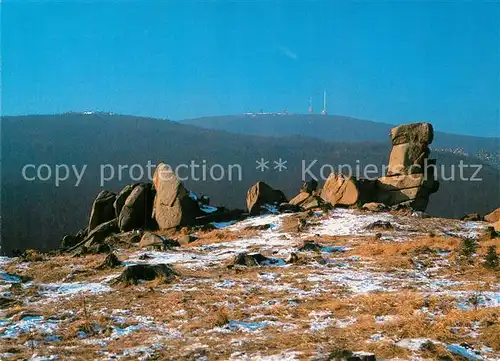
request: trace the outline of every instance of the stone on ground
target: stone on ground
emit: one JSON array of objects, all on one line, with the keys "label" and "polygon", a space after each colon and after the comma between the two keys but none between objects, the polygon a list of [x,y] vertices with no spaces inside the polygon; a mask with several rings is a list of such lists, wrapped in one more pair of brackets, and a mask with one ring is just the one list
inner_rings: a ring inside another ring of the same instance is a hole
[{"label": "stone on ground", "polygon": [[285,196],[280,190],[276,190],[271,187],[265,183],[261,181],[259,181],[248,190],[246,196],[246,201],[248,212],[252,215],[256,215],[268,212],[265,206],[277,206],[284,202],[288,202]]},{"label": "stone on ground", "polygon": [[150,281],[160,279],[166,282],[170,282],[174,279],[177,274],[171,266],[164,264],[157,264],[153,265],[147,264],[137,264],[135,265],[128,266],[114,282],[115,283],[121,283],[127,285],[135,285],[142,281]]}]

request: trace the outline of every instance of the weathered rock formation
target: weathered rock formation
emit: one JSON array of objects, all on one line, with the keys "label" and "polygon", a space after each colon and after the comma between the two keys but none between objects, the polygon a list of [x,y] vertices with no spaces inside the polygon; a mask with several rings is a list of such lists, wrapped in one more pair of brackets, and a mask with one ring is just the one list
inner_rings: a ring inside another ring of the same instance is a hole
[{"label": "weathered rock formation", "polygon": [[423,211],[426,209],[430,195],[438,190],[440,184],[435,180],[432,168],[436,161],[428,159],[430,151],[428,145],[433,141],[433,126],[429,123],[415,123],[411,124],[405,124],[391,129],[391,138],[393,147],[390,155],[387,176],[379,178],[376,182],[377,193],[376,200],[389,206],[404,204],[416,210]]},{"label": "weathered rock formation", "polygon": [[130,231],[136,229],[142,229],[147,228],[151,223],[151,217],[153,208],[154,194],[151,184],[140,184],[135,186],[127,197],[120,210],[118,218],[118,225],[121,231],[124,232]]},{"label": "weathered rock formation", "polygon": [[305,182],[302,187],[299,194],[288,202],[293,205],[300,206],[304,210],[308,210],[317,208],[321,208],[325,205],[325,201],[317,194],[317,188],[318,184],[316,180],[312,179],[312,180]]},{"label": "weathered rock formation", "polygon": [[89,225],[88,229],[89,233],[91,231],[101,224],[109,221],[115,218],[115,212],[113,204],[114,204],[116,198],[116,194],[106,190],[102,190],[98,195],[94,201],[91,210]]},{"label": "weathered rock formation", "polygon": [[116,218],[119,218],[122,209],[128,197],[136,186],[138,185],[136,184],[132,184],[134,185],[126,185],[120,192],[116,197],[116,199],[113,205],[115,210],[115,214]]},{"label": "weathered rock formation", "polygon": [[256,215],[268,212],[271,208],[279,206],[282,203],[287,202],[286,198],[282,191],[274,189],[265,183],[260,181],[254,185],[247,191],[246,200],[247,208],[250,215]]},{"label": "weathered rock formation", "polygon": [[[433,129],[430,123],[416,123],[402,125],[391,129],[391,139],[393,147],[390,154],[387,175],[374,180],[364,179],[358,179],[341,174],[331,173],[325,183],[321,192],[321,198],[335,206],[352,206],[356,204],[360,205],[370,203],[381,203],[387,206],[406,207],[419,211],[425,211],[430,195],[438,190],[439,184],[434,178],[433,167],[436,161],[428,158],[430,151],[428,145],[433,141]],[[302,206],[307,196],[301,193],[291,201]]]},{"label": "weathered rock formation", "polygon": [[183,183],[179,180],[171,169],[165,163],[160,163],[156,168],[153,179],[153,183],[156,194],[154,201],[153,212],[153,217],[156,221],[160,229],[173,229],[180,226],[188,225],[192,225],[196,223],[196,218],[202,215],[198,202],[194,199],[190,197],[190,192],[184,187]]}]

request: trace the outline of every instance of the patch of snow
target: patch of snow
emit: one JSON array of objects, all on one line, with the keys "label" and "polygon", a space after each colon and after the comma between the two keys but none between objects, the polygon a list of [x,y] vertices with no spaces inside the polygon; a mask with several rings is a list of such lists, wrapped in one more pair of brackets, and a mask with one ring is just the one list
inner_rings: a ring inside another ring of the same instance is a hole
[{"label": "patch of snow", "polygon": [[36,354],[35,354],[28,360],[31,361],[47,361],[58,360],[59,358],[59,356],[55,355],[43,356],[39,356]]},{"label": "patch of snow", "polygon": [[39,294],[45,297],[55,298],[60,297],[69,297],[77,295],[83,293],[89,293],[96,294],[104,292],[108,292],[112,290],[112,288],[105,284],[100,283],[84,282],[76,282],[74,283],[60,283],[40,284]]},{"label": "patch of snow", "polygon": [[480,361],[485,359],[480,355],[479,355],[473,351],[475,350],[456,344],[452,344],[447,346],[448,351],[449,351],[453,354],[458,355],[468,360],[476,361]]},{"label": "patch of snow", "polygon": [[229,361],[294,361],[299,360],[300,353],[296,352],[290,352],[286,351],[279,354],[273,355],[269,355],[265,356],[260,354],[260,353],[249,355],[243,352],[236,352],[230,355]]},{"label": "patch of snow", "polygon": [[419,351],[425,343],[430,342],[438,344],[440,344],[440,342],[438,341],[426,338],[406,338],[396,342],[396,346],[397,346],[408,349],[412,351]]},{"label": "patch of snow", "polygon": [[393,315],[384,315],[380,316],[376,316],[375,318],[375,322],[379,324],[386,323],[384,322],[389,322],[393,321],[397,319],[397,316]]},{"label": "patch of snow", "polygon": [[205,254],[190,252],[180,251],[167,251],[163,252],[155,251],[148,251],[147,253],[150,258],[146,259],[140,259],[140,256],[145,253],[142,251],[131,253],[129,258],[124,263],[125,266],[137,264],[181,264],[186,267],[191,268],[200,268],[207,267],[211,264],[217,264],[221,262],[221,258],[219,258],[217,254]]},{"label": "patch of snow", "polygon": [[336,327],[339,328],[344,328],[352,325],[356,323],[357,321],[358,320],[354,317],[348,317],[344,319],[340,319],[336,320]]},{"label": "patch of snow", "polygon": [[255,322],[247,322],[231,320],[229,323],[224,326],[220,327],[216,327],[214,330],[221,332],[235,331],[250,332],[254,332],[265,327],[269,325],[269,321]]},{"label": "patch of snow", "polygon": [[290,214],[281,214],[277,215],[264,215],[252,217],[246,219],[242,221],[236,223],[232,226],[227,229],[233,231],[238,231],[251,226],[259,226],[268,224],[272,224],[278,227],[280,226],[284,217],[290,216]]},{"label": "patch of snow", "polygon": [[326,253],[343,252],[348,251],[346,250],[350,249],[344,246],[323,246],[320,248],[320,252]]},{"label": "patch of snow", "polygon": [[196,201],[198,200],[198,196],[193,192],[190,189],[189,192],[188,196],[192,199]]},{"label": "patch of snow", "polygon": [[224,281],[217,283],[213,286],[216,288],[230,288],[236,285],[236,282],[231,280],[224,280]]},{"label": "patch of snow", "polygon": [[476,308],[481,308],[500,307],[500,292],[484,291],[479,292],[473,291],[441,291],[443,292],[433,293],[433,295],[444,295],[454,297],[456,298],[456,305],[459,309],[464,310],[470,310]]},{"label": "patch of snow", "polygon": [[19,335],[24,334],[31,332],[35,332],[47,335],[53,334],[53,333],[58,327],[59,321],[51,319],[46,319],[42,316],[27,316],[18,321],[12,321],[5,319],[0,319],[0,327],[5,328],[1,334],[0,332],[0,338],[17,338]]},{"label": "patch of snow", "polygon": [[228,227],[236,223],[236,221],[232,220],[234,221],[220,222],[211,222],[210,224],[214,226],[217,229],[223,229]]},{"label": "patch of snow", "polygon": [[359,213],[354,210],[337,208],[330,212],[327,219],[323,220],[319,225],[308,230],[308,233],[315,234],[335,236],[360,235],[369,235],[373,234],[373,230],[367,230],[366,227],[371,224],[377,221],[388,221],[396,227],[397,225],[394,216],[388,213],[381,213],[375,214]]},{"label": "patch of snow", "polygon": [[11,284],[14,283],[20,283],[22,279],[17,276],[0,271],[0,282],[3,282]]},{"label": "patch of snow", "polygon": [[333,320],[331,317],[332,313],[328,311],[313,311],[308,314],[313,318],[313,320],[310,325],[310,327],[311,331],[315,332],[326,328],[331,326],[333,324]]},{"label": "patch of snow", "polygon": [[262,272],[264,273],[259,273],[258,277],[261,279],[272,280],[274,280],[279,277],[278,276],[276,273],[266,273]]},{"label": "patch of snow", "polygon": [[391,291],[391,288],[384,284],[384,283],[392,279],[390,276],[382,273],[378,273],[358,270],[336,269],[338,270],[324,270],[330,273],[318,273],[307,277],[307,281],[321,283],[328,281],[338,283],[348,288],[352,292],[358,294],[363,294],[378,291]]},{"label": "patch of snow", "polygon": [[206,213],[213,213],[217,211],[219,209],[216,207],[205,205],[201,205],[200,208],[200,210]]}]

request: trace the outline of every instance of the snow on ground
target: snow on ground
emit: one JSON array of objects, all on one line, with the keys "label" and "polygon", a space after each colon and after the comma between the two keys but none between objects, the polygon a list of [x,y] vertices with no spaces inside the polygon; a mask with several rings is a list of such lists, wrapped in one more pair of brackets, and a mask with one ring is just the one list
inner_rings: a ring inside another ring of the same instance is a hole
[{"label": "snow on ground", "polygon": [[291,361],[300,360],[300,353],[296,352],[284,352],[279,354],[264,356],[259,353],[249,355],[243,352],[236,352],[231,355],[229,361]]},{"label": "snow on ground", "polygon": [[335,209],[328,214],[328,218],[322,221],[320,225],[311,228],[307,233],[315,234],[335,236],[360,235],[373,235],[373,230],[367,230],[366,227],[377,221],[385,221],[390,222],[393,226],[398,227],[395,217],[393,215],[386,213],[367,213],[360,214],[353,210],[345,209]]},{"label": "snow on ground", "polygon": [[42,296],[48,298],[69,297],[84,293],[91,293],[95,294],[103,292],[108,292],[112,290],[112,288],[106,284],[91,282],[76,282],[72,283],[60,283],[40,284],[39,293]]}]

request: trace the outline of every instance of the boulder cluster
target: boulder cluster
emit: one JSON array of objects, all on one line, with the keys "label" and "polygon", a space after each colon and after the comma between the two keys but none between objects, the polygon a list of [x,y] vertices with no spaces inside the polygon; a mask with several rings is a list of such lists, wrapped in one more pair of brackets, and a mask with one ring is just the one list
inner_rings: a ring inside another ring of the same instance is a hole
[{"label": "boulder cluster", "polygon": [[[428,160],[430,144],[433,138],[433,129],[430,123],[417,123],[398,126],[391,130],[392,147],[387,175],[376,180],[358,179],[343,174],[331,173],[320,190],[316,180],[310,180],[304,183],[297,195],[288,202],[284,193],[260,181],[248,189],[246,196],[247,211],[210,206],[208,197],[199,196],[187,189],[167,164],[161,162],[156,168],[152,183],[139,183],[125,186],[118,194],[105,190],[101,191],[93,202],[88,226],[74,235],[65,236],[61,245],[63,249],[77,254],[109,252],[112,245],[125,245],[136,244],[141,247],[166,249],[191,242],[195,239],[189,235],[174,241],[164,236],[186,227],[202,226],[208,227],[215,222],[225,222],[265,213],[284,213],[310,211],[316,209],[326,210],[333,206],[359,206],[371,211],[385,210],[389,207],[406,207],[416,210],[425,211],[430,194],[437,191],[438,185],[433,176],[433,172],[427,172],[427,166],[435,164],[435,160]],[[162,235],[147,232],[160,230]]]},{"label": "boulder cluster", "polygon": [[391,129],[392,150],[389,157],[389,162],[386,175],[375,180],[359,179],[341,174],[332,173],[326,181],[321,193],[321,197],[333,205],[345,205],[343,206],[371,204],[365,208],[376,207],[373,203],[390,207],[405,207],[420,211],[425,211],[431,194],[437,192],[440,184],[435,180],[434,169],[436,163],[434,159],[427,159],[430,153],[429,146],[433,139],[433,126],[429,123],[413,123],[399,126]]}]

